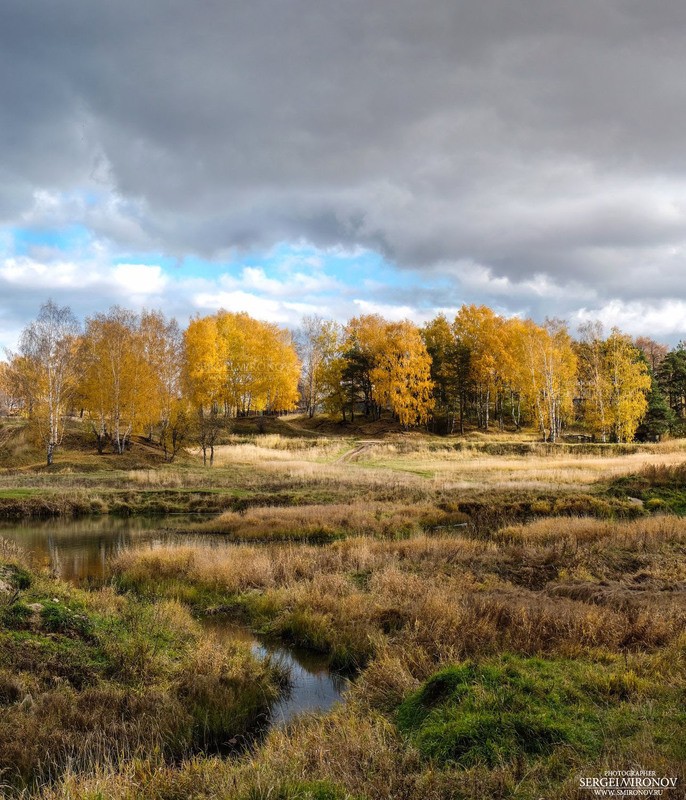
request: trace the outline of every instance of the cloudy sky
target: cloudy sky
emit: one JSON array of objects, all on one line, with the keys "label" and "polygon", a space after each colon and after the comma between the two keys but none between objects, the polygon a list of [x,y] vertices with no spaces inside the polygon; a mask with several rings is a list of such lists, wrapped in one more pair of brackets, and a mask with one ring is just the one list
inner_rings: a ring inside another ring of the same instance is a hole
[{"label": "cloudy sky", "polygon": [[565,317],[572,325],[594,318],[674,343],[686,334],[686,4],[681,0],[301,0],[59,0],[2,0],[0,17],[0,346],[15,346],[18,332],[48,297],[85,315],[118,303],[134,308],[160,308],[182,320],[223,307],[292,326],[307,312],[340,318],[370,312],[422,322],[441,310],[449,314],[463,303],[486,303],[506,314]]}]

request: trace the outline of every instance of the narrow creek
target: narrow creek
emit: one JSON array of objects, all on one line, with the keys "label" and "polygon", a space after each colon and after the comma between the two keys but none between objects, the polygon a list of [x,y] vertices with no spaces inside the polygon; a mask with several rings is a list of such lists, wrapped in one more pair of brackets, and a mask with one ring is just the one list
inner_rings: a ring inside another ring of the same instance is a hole
[{"label": "narrow creek", "polygon": [[[203,545],[217,546],[230,543],[222,535],[200,536],[175,533],[174,527],[182,528],[201,519],[196,515],[172,515],[168,516],[121,518],[108,516],[76,519],[36,520],[16,522],[0,522],[0,536],[14,542],[61,578],[77,585],[100,582],[106,575],[108,560],[130,549],[153,548],[168,544]],[[271,658],[288,670],[291,680],[291,690],[272,707],[268,724],[272,726],[285,725],[297,715],[304,712],[326,711],[343,698],[348,685],[348,680],[331,669],[327,656],[299,648],[289,647],[254,634],[249,628],[217,617],[209,617],[202,622],[206,632],[222,641],[247,643],[258,658]]]}]

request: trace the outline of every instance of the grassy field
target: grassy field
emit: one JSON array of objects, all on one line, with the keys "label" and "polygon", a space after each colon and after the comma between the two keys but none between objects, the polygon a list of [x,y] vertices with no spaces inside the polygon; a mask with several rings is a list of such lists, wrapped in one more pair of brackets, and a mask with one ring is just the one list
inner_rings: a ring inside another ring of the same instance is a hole
[{"label": "grassy field", "polygon": [[[87,593],[31,571],[32,565],[9,545],[1,546],[0,772],[8,793],[54,800],[224,798],[255,800],[337,799],[434,800],[497,798],[585,798],[593,795],[579,786],[579,776],[601,777],[606,770],[649,769],[679,782],[664,798],[683,797],[686,778],[686,530],[686,445],[674,441],[656,445],[541,445],[525,434],[446,438],[294,420],[270,420],[267,432],[258,436],[245,422],[217,451],[214,469],[203,469],[192,452],[175,465],[165,465],[145,442],[137,442],[124,463],[80,449],[63,451],[50,471],[31,461],[28,447],[17,464],[6,454],[0,474],[0,511],[4,516],[193,510],[222,512],[187,529],[223,537],[218,545],[177,546],[125,552],[111,564],[108,585]],[[328,714],[304,716],[241,755],[216,754],[217,744],[246,735],[283,686],[283,674],[237,647],[229,653],[203,635],[195,620],[207,614],[245,623],[266,636],[325,653],[355,680],[345,702]]]}]

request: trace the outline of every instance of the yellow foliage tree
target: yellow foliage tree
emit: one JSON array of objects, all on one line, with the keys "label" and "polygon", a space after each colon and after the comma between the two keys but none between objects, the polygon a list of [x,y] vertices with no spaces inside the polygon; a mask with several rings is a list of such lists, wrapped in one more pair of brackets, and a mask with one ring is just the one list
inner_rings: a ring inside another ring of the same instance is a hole
[{"label": "yellow foliage tree", "polygon": [[453,330],[456,341],[469,355],[468,380],[472,385],[476,403],[479,425],[485,429],[489,430],[491,402],[500,412],[499,417],[502,426],[502,394],[506,387],[512,370],[511,355],[506,342],[506,334],[507,330],[505,320],[486,306],[465,305],[460,308],[453,324]]},{"label": "yellow foliage tree", "polygon": [[651,387],[651,380],[648,366],[639,349],[628,336],[614,327],[609,337],[604,338],[602,326],[599,322],[590,322],[580,328],[581,339],[576,345],[579,361],[579,382],[584,424],[603,442],[610,440],[619,442],[632,441],[637,428],[648,407],[647,395]]},{"label": "yellow foliage tree", "polygon": [[261,412],[271,413],[292,410],[297,406],[300,365],[289,333],[275,325],[255,320],[247,314],[222,311],[212,316],[192,319],[184,335],[183,380],[187,395],[197,414],[199,439],[205,462],[208,454],[212,465],[216,439],[224,421],[239,415]]},{"label": "yellow foliage tree", "polygon": [[371,373],[375,365],[376,356],[382,346],[387,323],[379,314],[355,316],[345,326],[345,341],[343,347],[344,364],[342,370],[342,378],[345,388],[346,403],[353,419],[355,405],[359,402],[363,403],[365,416],[380,417],[381,406],[373,392]]},{"label": "yellow foliage tree", "polygon": [[295,408],[299,399],[298,386],[300,366],[290,333],[273,324],[256,320],[245,313],[233,313],[221,311],[216,314],[217,346],[223,385],[223,399],[227,415],[248,414],[252,412],[268,412],[287,411]]},{"label": "yellow foliage tree", "polygon": [[426,423],[434,406],[433,385],[430,372],[431,360],[418,328],[408,321],[393,323],[385,323],[382,337],[376,341],[371,372],[372,393],[377,405],[389,408],[404,428]]},{"label": "yellow foliage tree", "polygon": [[341,412],[345,421],[347,412],[353,420],[356,404],[363,404],[365,415],[378,420],[383,409],[389,410],[405,428],[426,423],[434,406],[433,387],[430,370],[431,360],[419,330],[414,324],[408,321],[390,323],[378,315],[365,315],[350,319],[345,329],[345,337],[338,356],[329,360],[325,373],[328,388],[327,409]]},{"label": "yellow foliage tree", "polygon": [[636,430],[648,407],[647,395],[651,387],[651,380],[648,367],[629,336],[622,333],[614,327],[606,343],[607,372],[609,376],[612,437],[616,442],[629,442],[633,440]]},{"label": "yellow foliage tree", "polygon": [[517,376],[515,380],[544,440],[554,442],[560,438],[565,423],[572,417],[574,409],[574,399],[577,382],[576,372],[577,362],[571,339],[564,324],[556,320],[547,321],[545,325],[539,326],[530,320],[511,320],[513,363]]},{"label": "yellow foliage tree", "polygon": [[90,417],[98,448],[102,452],[106,442],[110,440],[116,452],[122,455],[134,430],[142,429],[149,420],[148,404],[154,396],[156,379],[151,365],[146,357],[145,341],[141,329],[139,316],[116,305],[106,314],[98,314],[86,320],[86,330],[82,342],[82,354],[84,369],[80,392],[84,407]]},{"label": "yellow foliage tree", "polygon": [[224,375],[222,356],[216,315],[191,319],[183,338],[183,356],[182,379],[185,394],[195,414],[195,433],[203,455],[203,462],[207,465],[208,453],[211,466],[214,458],[214,447],[221,428],[221,420],[218,408],[223,405]]}]

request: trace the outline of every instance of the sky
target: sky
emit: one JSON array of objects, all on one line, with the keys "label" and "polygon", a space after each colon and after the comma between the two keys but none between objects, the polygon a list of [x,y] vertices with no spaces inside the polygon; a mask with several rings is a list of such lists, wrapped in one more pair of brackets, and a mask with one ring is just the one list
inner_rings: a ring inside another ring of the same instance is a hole
[{"label": "sky", "polygon": [[672,343],[686,337],[686,8],[682,0],[350,0],[107,0],[3,0],[0,7],[0,348],[15,348],[20,332],[49,297],[84,318],[117,303],[133,309],[158,308],[182,321],[225,307],[294,328],[305,313],[340,319],[368,312],[422,323],[439,312],[450,316],[464,303],[485,303],[505,315],[566,318],[572,330],[588,319]]}]

